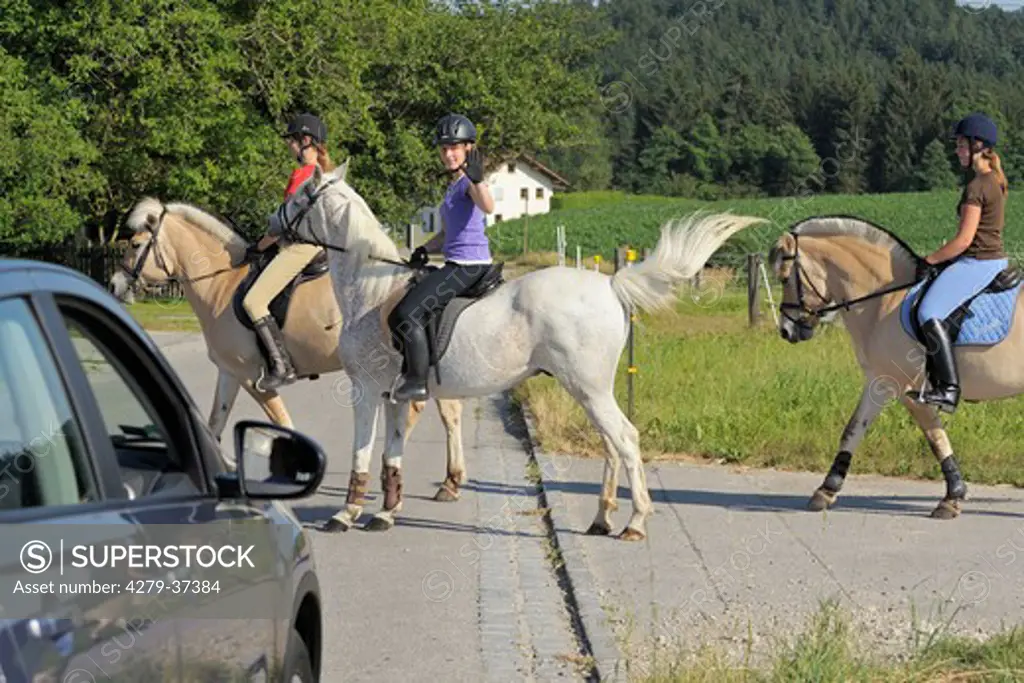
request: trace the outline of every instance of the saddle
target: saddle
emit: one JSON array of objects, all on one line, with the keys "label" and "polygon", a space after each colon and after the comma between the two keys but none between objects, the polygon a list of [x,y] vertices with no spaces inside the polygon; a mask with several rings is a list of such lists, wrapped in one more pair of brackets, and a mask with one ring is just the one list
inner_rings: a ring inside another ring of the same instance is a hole
[{"label": "saddle", "polygon": [[[306,282],[318,279],[329,272],[329,264],[326,249],[321,249],[319,253],[271,301],[268,307],[279,328],[283,330],[293,293],[297,287]],[[251,252],[244,262],[250,265],[249,271],[239,285],[232,299],[232,305],[235,315],[246,329],[253,330],[253,324],[242,305],[244,298],[263,270],[278,252],[279,246],[275,244],[262,252]]]},{"label": "saddle", "polygon": [[[1016,265],[1011,264],[996,275],[985,288],[973,295],[952,311],[945,321],[949,327],[951,339],[954,345],[993,345],[1003,340],[1008,333],[1013,321],[1017,298],[1024,280],[1024,275]],[[920,304],[935,279],[934,277],[912,287],[901,305],[901,317],[904,330],[919,342],[925,344],[917,316]]]},{"label": "saddle", "polygon": [[[437,365],[446,353],[456,324],[460,316],[471,306],[492,293],[505,282],[503,275],[504,262],[494,262],[468,290],[450,301],[439,310],[433,311],[427,318],[426,333],[429,352],[430,364],[434,371],[437,383],[441,383],[439,372]],[[428,265],[413,276],[406,287],[398,291],[381,309],[381,318],[384,328],[391,336],[394,347],[399,353],[403,352],[400,336],[391,333],[388,318],[391,312],[406,295],[432,270],[437,270],[438,266]],[[403,361],[403,373],[405,369]]]}]

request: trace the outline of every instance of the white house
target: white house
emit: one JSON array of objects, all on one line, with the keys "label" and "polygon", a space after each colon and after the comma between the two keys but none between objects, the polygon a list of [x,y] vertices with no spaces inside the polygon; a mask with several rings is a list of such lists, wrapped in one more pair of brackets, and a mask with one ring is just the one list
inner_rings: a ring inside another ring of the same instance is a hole
[{"label": "white house", "polygon": [[[487,164],[485,179],[489,186],[495,203],[494,213],[485,216],[487,225],[524,216],[547,213],[550,209],[550,199],[554,191],[569,187],[568,181],[530,156],[521,154],[515,157],[492,161]],[[421,208],[412,222],[418,228],[419,236],[436,232],[441,226],[438,205]]]}]

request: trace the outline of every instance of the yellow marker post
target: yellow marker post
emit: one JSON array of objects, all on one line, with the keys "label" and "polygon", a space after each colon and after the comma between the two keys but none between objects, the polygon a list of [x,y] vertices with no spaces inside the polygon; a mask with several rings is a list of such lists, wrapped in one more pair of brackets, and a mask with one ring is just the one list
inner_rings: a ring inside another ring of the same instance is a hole
[{"label": "yellow marker post", "polygon": [[[627,379],[628,395],[628,417],[632,422],[634,411],[634,377],[637,372],[634,355],[634,324],[636,317],[635,313],[631,313],[629,320],[629,333],[628,337],[629,355],[629,362]],[[631,248],[626,248],[626,267],[630,267],[636,261],[637,255],[637,251]]]},{"label": "yellow marker post", "polygon": [[600,254],[598,254],[594,256],[594,267],[595,271],[600,271],[600,264],[602,260],[602,258]]}]

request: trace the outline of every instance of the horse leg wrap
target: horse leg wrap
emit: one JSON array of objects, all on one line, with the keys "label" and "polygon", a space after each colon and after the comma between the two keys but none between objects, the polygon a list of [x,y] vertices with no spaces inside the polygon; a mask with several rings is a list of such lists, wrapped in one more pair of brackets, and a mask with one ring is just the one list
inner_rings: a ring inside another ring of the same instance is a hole
[{"label": "horse leg wrap", "polygon": [[382,474],[382,486],[384,493],[384,501],[383,510],[388,511],[395,510],[397,506],[401,503],[402,485],[401,476],[401,471],[399,467],[385,465]]},{"label": "horse leg wrap", "polygon": [[347,505],[354,505],[361,506],[365,505],[365,497],[368,491],[369,479],[369,473],[358,473],[353,471],[350,475],[350,479],[348,487],[348,495],[346,501]]},{"label": "horse leg wrap", "polygon": [[952,454],[942,460],[941,467],[946,483],[947,490],[946,499],[961,499],[965,498],[967,489],[962,477],[957,461]]},{"label": "horse leg wrap", "polygon": [[825,489],[834,493],[838,492],[842,487],[848,472],[852,458],[852,453],[845,451],[841,451],[836,456],[822,486]]}]

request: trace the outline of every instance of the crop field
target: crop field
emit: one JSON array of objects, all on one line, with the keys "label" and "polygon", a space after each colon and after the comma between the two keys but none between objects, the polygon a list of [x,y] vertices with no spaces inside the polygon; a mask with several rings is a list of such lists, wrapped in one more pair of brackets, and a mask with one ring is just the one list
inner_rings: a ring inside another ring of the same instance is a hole
[{"label": "crop field", "polygon": [[[698,210],[753,215],[768,219],[769,223],[751,227],[735,236],[711,259],[710,265],[739,265],[747,252],[766,253],[772,242],[792,224],[807,217],[824,214],[847,214],[867,219],[894,232],[921,254],[933,250],[955,234],[957,227],[955,209],[960,191],[936,191],[924,193],[837,195],[810,195],[797,197],[706,201],[655,196],[632,196],[609,192],[570,194],[552,201],[560,208],[547,214],[501,222],[488,229],[494,251],[501,254],[522,253],[524,229],[527,233],[529,251],[556,251],[556,225],[565,225],[568,260],[573,262],[578,244],[585,258],[600,253],[605,260],[612,259],[615,248],[622,245],[654,248],[662,223]],[[1016,229],[1011,191],[1005,235],[1006,249],[1012,252],[1024,252],[1024,230]]]}]

